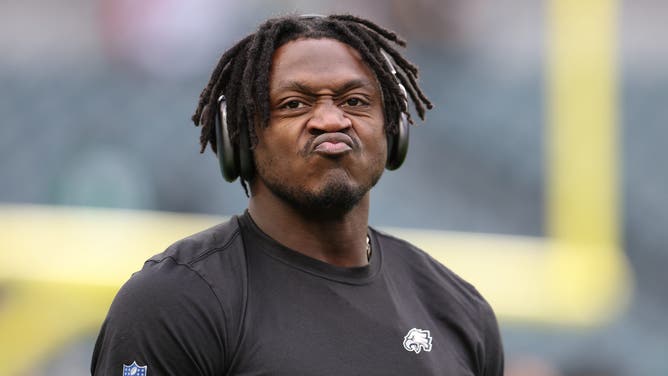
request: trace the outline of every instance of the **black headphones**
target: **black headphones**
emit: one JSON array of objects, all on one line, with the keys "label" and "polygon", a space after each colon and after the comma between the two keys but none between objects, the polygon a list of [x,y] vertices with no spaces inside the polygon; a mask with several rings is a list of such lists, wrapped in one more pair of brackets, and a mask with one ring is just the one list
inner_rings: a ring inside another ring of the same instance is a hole
[{"label": "black headphones", "polygon": [[[234,145],[231,140],[227,124],[226,100],[223,94],[218,99],[219,110],[215,119],[217,154],[222,175],[226,181],[233,182],[239,176],[246,181],[250,181],[254,174],[254,163],[250,143],[248,129],[243,128],[239,129],[239,145]],[[387,152],[386,169],[391,170],[396,170],[402,165],[407,154],[409,142],[409,127],[406,113],[401,112],[398,122],[398,131],[395,135],[387,132]],[[396,76],[396,70],[389,57],[385,52],[381,50],[391,71],[394,76],[403,95],[404,102],[407,109],[407,92]]]}]

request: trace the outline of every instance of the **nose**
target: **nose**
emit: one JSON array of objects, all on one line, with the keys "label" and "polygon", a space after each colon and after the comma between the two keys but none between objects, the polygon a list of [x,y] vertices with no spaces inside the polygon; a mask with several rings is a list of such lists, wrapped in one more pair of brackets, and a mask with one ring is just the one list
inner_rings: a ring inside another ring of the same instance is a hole
[{"label": "nose", "polygon": [[340,132],[344,131],[352,126],[351,120],[346,116],[343,110],[334,103],[330,102],[325,103],[319,103],[314,106],[312,115],[307,124],[308,130],[313,134],[318,134],[330,132]]}]

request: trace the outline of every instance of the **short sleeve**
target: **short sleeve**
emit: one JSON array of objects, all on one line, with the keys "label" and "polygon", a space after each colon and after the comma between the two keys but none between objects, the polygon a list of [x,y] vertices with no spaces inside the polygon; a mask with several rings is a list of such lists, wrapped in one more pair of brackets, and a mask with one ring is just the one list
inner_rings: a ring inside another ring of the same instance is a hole
[{"label": "short sleeve", "polygon": [[484,350],[483,351],[483,358],[482,375],[487,376],[504,376],[504,355],[503,346],[497,321],[493,310],[486,302],[481,310],[482,314],[481,320],[484,323],[482,335],[484,336],[483,341]]},{"label": "short sleeve", "polygon": [[225,342],[224,314],[219,301],[207,282],[186,265],[178,264],[169,257],[159,262],[149,261],[140,272],[135,273],[119,291],[112,304],[99,334],[94,350],[90,372],[96,376],[124,376],[124,366],[131,366],[135,361],[138,367],[146,366],[146,375],[219,375],[224,373],[226,355],[224,346]]}]

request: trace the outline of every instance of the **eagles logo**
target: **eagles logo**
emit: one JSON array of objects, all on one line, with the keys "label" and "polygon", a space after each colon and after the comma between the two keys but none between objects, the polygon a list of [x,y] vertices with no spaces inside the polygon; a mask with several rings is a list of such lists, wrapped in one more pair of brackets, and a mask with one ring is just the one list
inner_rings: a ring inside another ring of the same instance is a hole
[{"label": "eagles logo", "polygon": [[412,328],[407,334],[404,338],[403,344],[404,348],[408,351],[412,351],[418,354],[423,350],[427,352],[430,352],[432,348],[432,338],[430,334],[429,330],[425,330],[414,328]]}]

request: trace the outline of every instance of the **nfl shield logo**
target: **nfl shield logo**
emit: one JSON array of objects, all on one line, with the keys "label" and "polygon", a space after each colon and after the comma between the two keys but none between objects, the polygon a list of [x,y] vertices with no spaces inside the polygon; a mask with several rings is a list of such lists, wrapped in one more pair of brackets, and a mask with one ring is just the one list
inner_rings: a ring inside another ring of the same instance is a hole
[{"label": "nfl shield logo", "polygon": [[136,362],[135,360],[131,365],[123,365],[123,376],[146,376],[147,372],[147,366],[139,366]]}]

